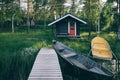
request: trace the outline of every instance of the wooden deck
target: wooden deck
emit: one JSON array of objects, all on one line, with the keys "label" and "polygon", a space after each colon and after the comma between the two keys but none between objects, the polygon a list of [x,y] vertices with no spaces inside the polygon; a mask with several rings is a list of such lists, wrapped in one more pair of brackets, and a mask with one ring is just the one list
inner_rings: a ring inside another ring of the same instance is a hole
[{"label": "wooden deck", "polygon": [[74,38],[80,38],[82,36],[78,35],[74,36],[68,35],[62,35],[58,34],[60,35],[56,34],[56,37],[63,37]]},{"label": "wooden deck", "polygon": [[63,79],[59,63],[57,55],[55,51],[53,50],[55,49],[42,48],[39,52],[37,56],[32,69],[30,74],[28,78],[28,80],[63,80]]}]

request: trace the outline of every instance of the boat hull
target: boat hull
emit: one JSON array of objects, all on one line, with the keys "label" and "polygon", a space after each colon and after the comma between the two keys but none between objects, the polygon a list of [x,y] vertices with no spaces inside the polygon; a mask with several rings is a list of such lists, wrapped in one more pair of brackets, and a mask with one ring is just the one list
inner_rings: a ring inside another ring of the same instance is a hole
[{"label": "boat hull", "polygon": [[107,80],[112,80],[112,76],[113,76],[112,72],[111,72],[108,70],[104,68],[92,60],[88,58],[87,58],[79,53],[73,52],[75,51],[65,45],[62,44],[62,43],[55,41],[53,41],[53,47],[55,50],[59,58],[60,63],[63,75],[63,78],[66,80],[104,80],[102,79]]},{"label": "boat hull", "polygon": [[107,41],[101,37],[97,36],[98,37],[93,38],[91,42],[92,52],[93,57],[94,57],[105,60],[110,60],[114,57],[112,57],[112,52],[109,45]]}]

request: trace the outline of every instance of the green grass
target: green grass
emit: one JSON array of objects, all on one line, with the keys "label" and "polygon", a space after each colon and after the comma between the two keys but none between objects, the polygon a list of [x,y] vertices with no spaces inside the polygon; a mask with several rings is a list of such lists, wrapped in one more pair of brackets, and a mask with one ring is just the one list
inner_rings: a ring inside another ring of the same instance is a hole
[{"label": "green grass", "polygon": [[25,38],[26,37],[25,34],[19,33],[12,34],[10,33],[4,33],[0,34],[0,71],[1,69],[0,74],[0,80],[25,80],[27,75],[28,75],[30,68],[28,67],[27,69],[27,66],[31,66],[30,67],[33,65],[28,63],[33,62],[33,58],[31,58],[36,56],[34,55],[23,55],[22,52],[24,48],[32,46],[35,42],[31,41],[26,41]]},{"label": "green grass", "polygon": [[[11,32],[4,33],[0,33],[0,80],[27,80],[27,78],[31,69],[35,58],[37,53],[40,49],[40,48],[45,47],[52,48],[52,40],[54,39],[59,41],[68,46],[72,48],[77,52],[82,52],[82,54],[87,55],[90,49],[90,42],[92,38],[96,36],[95,32],[94,34],[93,32],[92,35],[89,39],[87,36],[89,35],[86,33],[82,33],[82,36],[88,40],[86,41],[78,39],[59,38],[57,38],[52,34],[50,29],[47,30],[42,30],[30,31],[29,34],[23,31],[24,32],[9,33]],[[99,36],[101,36],[107,40],[110,43],[111,47],[111,48],[115,54],[119,57],[120,49],[119,44],[120,46],[120,41],[116,39],[116,35],[112,33],[108,34],[104,34],[104,33]]]},{"label": "green grass", "polygon": [[48,41],[49,40],[48,37],[49,39],[49,34],[44,34],[44,31],[40,31],[36,32],[31,31],[28,35],[26,32],[20,33],[1,33],[0,36],[0,80],[27,80],[27,78],[31,69],[33,63],[36,55],[40,48],[43,47],[52,47],[50,43],[51,41],[52,40]]}]

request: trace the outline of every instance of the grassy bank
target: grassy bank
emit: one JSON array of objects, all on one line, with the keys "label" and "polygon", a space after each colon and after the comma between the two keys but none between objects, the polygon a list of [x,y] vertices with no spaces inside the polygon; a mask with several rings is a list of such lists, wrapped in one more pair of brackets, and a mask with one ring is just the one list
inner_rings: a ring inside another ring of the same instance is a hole
[{"label": "grassy bank", "polygon": [[[25,32],[7,33],[0,33],[0,80],[27,80],[27,78],[31,69],[33,63],[36,55],[40,48],[43,47],[47,47],[52,48],[52,40],[54,39],[59,41],[74,49],[77,52],[81,52],[85,55],[87,55],[90,49],[90,43],[91,39],[97,34],[92,34],[92,37],[88,39],[87,34],[82,34],[83,37],[87,39],[87,40],[74,39],[62,38],[56,38],[51,32],[51,30],[47,29],[49,30],[42,30],[30,31],[29,34]],[[105,38],[110,44],[113,51],[119,58],[120,49],[119,44],[120,46],[120,41],[116,39],[116,35],[112,33],[108,34],[101,34],[101,36]]]},{"label": "grassy bank", "polygon": [[1,33],[0,36],[0,80],[27,80],[27,78],[31,69],[33,63],[36,55],[40,48],[43,47],[51,47],[50,42],[51,41],[45,41],[49,39],[46,38],[49,38],[49,34],[47,35],[40,31],[36,32],[31,31],[29,34],[25,32],[21,33]]}]

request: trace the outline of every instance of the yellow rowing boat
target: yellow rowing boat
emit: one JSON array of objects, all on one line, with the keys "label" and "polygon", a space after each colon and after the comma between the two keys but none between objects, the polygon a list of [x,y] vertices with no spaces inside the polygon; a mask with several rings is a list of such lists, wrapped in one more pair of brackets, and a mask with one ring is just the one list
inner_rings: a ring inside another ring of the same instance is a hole
[{"label": "yellow rowing boat", "polygon": [[91,44],[92,49],[92,53],[93,57],[94,57],[107,60],[111,60],[113,56],[112,57],[112,52],[108,43],[106,40],[98,36],[94,38],[93,37]]}]

